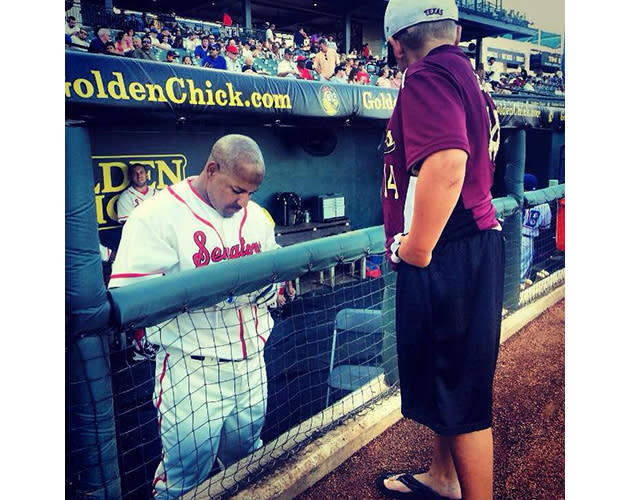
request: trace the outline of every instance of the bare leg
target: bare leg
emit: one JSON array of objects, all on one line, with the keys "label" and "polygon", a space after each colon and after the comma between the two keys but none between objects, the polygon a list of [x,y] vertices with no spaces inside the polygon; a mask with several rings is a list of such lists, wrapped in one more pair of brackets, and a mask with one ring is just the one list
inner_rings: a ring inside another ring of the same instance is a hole
[{"label": "bare leg", "polygon": [[[462,497],[456,469],[451,455],[450,446],[450,438],[436,434],[434,438],[434,442],[431,466],[427,473],[413,475],[417,480],[429,487],[442,496],[454,499],[458,499]],[[393,490],[404,492],[411,491],[406,486],[398,481],[394,479],[385,480],[384,484],[386,488]]]},{"label": "bare leg", "polygon": [[449,437],[450,449],[460,483],[463,496],[466,500],[492,500],[493,476],[493,440],[491,427],[483,430],[455,436]]}]

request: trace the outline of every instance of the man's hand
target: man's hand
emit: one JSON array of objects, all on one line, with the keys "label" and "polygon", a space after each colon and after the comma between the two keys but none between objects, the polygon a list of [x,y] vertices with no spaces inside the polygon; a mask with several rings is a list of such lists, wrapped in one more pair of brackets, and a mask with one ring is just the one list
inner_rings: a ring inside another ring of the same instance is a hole
[{"label": "man's hand", "polygon": [[398,250],[398,255],[401,260],[416,267],[425,268],[430,264],[432,257],[432,252],[428,252],[414,248],[412,243],[409,242],[408,235],[406,235],[401,237],[400,246]]},{"label": "man's hand", "polygon": [[277,302],[279,307],[283,306],[289,301],[293,301],[296,295],[296,291],[291,281],[287,281],[284,286],[279,290],[278,295]]}]

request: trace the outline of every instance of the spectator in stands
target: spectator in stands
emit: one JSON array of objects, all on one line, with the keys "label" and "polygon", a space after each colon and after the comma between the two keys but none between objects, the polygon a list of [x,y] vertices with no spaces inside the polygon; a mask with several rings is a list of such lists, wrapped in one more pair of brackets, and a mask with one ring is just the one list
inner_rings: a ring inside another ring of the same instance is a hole
[{"label": "spectator in stands", "polygon": [[233,72],[238,72],[238,73],[242,72],[242,68],[238,60],[239,55],[238,54],[238,48],[233,44],[229,44],[226,48],[225,52],[226,54],[226,67],[228,71]]},{"label": "spectator in stands", "polygon": [[172,40],[170,31],[167,27],[163,27],[161,31],[157,36],[157,38],[160,43],[164,43],[169,45],[170,47],[168,48],[172,48]]},{"label": "spectator in stands", "polygon": [[269,44],[273,44],[275,41],[276,36],[275,35],[275,24],[271,23],[265,33],[265,41]]},{"label": "spectator in stands", "polygon": [[195,33],[191,31],[188,35],[183,41],[183,48],[188,51],[191,52],[195,52],[196,48],[200,45],[200,41]]},{"label": "spectator in stands", "polygon": [[535,92],[535,90],[534,86],[533,86],[530,78],[529,77],[522,87],[522,90],[530,92]]},{"label": "spectator in stands", "polygon": [[364,85],[368,85],[370,82],[370,76],[366,70],[365,71],[365,66],[363,62],[359,60],[358,64],[358,68],[357,79],[358,83]]},{"label": "spectator in stands", "polygon": [[129,52],[134,50],[132,38],[128,37],[127,33],[119,32],[115,38],[115,43],[116,49],[119,54],[125,55]]},{"label": "spectator in stands", "polygon": [[280,53],[280,49],[278,44],[276,43],[271,44],[271,49],[268,55],[269,58],[273,60],[280,61],[282,60],[282,57]]},{"label": "spectator in stands", "polygon": [[338,83],[347,83],[347,76],[346,74],[344,65],[337,65],[335,68],[335,72],[333,76],[330,80],[331,82]]},{"label": "spectator in stands", "polygon": [[227,66],[225,58],[220,54],[220,46],[217,42],[213,45],[210,45],[209,50],[209,55],[206,59],[203,65],[204,67],[221,70],[226,70]]},{"label": "spectator in stands", "polygon": [[351,71],[355,66],[355,60],[353,59],[347,59],[345,63],[345,68],[346,78],[348,77]]},{"label": "spectator in stands", "polygon": [[322,37],[319,41],[319,51],[314,58],[313,65],[314,70],[319,74],[321,79],[329,80],[333,76],[336,64],[336,53],[334,54],[329,50],[327,40]]},{"label": "spectator in stands", "polygon": [[89,46],[88,51],[92,53],[97,53],[106,54],[107,52],[105,44],[110,41],[110,30],[107,28],[99,28],[96,36],[91,42]]},{"label": "spectator in stands", "polygon": [[490,93],[494,91],[493,90],[492,86],[488,80],[486,79],[485,70],[482,68],[478,68],[475,72],[479,84],[483,91]]},{"label": "spectator in stands", "polygon": [[330,35],[327,37],[328,41],[328,48],[334,52],[335,53],[337,53],[338,48],[333,36],[331,35]]},{"label": "spectator in stands", "polygon": [[257,42],[252,50],[252,56],[254,59],[263,57],[263,53],[262,51],[263,47],[262,43],[258,42]]},{"label": "spectator in stands", "polygon": [[149,30],[153,27],[154,23],[153,19],[150,15],[145,12],[142,15],[142,22],[143,26],[142,30]]},{"label": "spectator in stands", "polygon": [[242,72],[246,74],[252,74],[256,75],[258,73],[255,67],[254,66],[254,59],[251,55],[246,57],[245,57],[244,61],[245,63],[242,67]]},{"label": "spectator in stands", "polygon": [[105,44],[106,53],[109,55],[121,56],[123,54],[120,54],[116,48],[115,43],[111,41],[110,41]]},{"label": "spectator in stands", "polygon": [[301,79],[308,80],[312,81],[314,79],[312,75],[310,70],[306,66],[306,57],[303,55],[298,55],[296,59],[297,59],[297,68]]},{"label": "spectator in stands", "polygon": [[293,59],[294,51],[290,48],[286,48],[284,54],[283,60],[278,63],[277,72],[277,76],[282,77],[300,78],[300,74],[297,66]]},{"label": "spectator in stands", "polygon": [[210,42],[208,36],[201,36],[201,44],[196,47],[194,51],[194,55],[199,61],[202,66],[204,65],[207,59],[210,55]]},{"label": "spectator in stands", "polygon": [[175,51],[170,49],[167,53],[165,62],[170,63],[178,63],[179,54]]},{"label": "spectator in stands", "polygon": [[307,58],[306,56],[305,64],[305,68],[312,72],[314,72],[314,66],[313,66],[316,55],[315,53],[311,53]]},{"label": "spectator in stands", "polygon": [[490,57],[487,64],[485,68],[485,74],[487,78],[489,78],[490,82],[500,82],[501,74],[501,66],[494,57]]},{"label": "spectator in stands", "polygon": [[386,66],[379,70],[377,82],[376,80],[376,86],[382,87],[386,87],[391,88],[391,82],[389,78],[389,72],[390,74],[389,68]]},{"label": "spectator in stands", "polygon": [[83,28],[81,28],[77,34],[78,35],[71,36],[71,41],[73,45],[88,48],[90,44],[87,40],[88,36],[88,31]]},{"label": "spectator in stands", "polygon": [[74,16],[70,16],[67,18],[67,22],[65,28],[65,33],[70,37],[77,35],[80,30],[80,26],[77,25],[76,19]]},{"label": "spectator in stands", "polygon": [[132,40],[133,47],[134,51],[136,49],[140,49],[142,46],[142,41],[140,37],[138,36],[134,36]]},{"label": "spectator in stands", "polygon": [[358,68],[354,67],[353,67],[350,72],[348,76],[348,83],[357,85],[360,84],[357,77],[358,73]]},{"label": "spectator in stands", "polygon": [[247,57],[252,56],[252,51],[255,47],[255,42],[249,41],[242,45],[241,54],[243,58]]},{"label": "spectator in stands", "polygon": [[362,45],[362,57],[367,60],[370,57],[371,53],[368,42]]},{"label": "spectator in stands", "polygon": [[170,44],[166,42],[161,42],[158,38],[158,32],[156,28],[152,28],[149,32],[149,36],[151,40],[152,44],[152,46],[165,50],[170,50],[171,48]]},{"label": "spectator in stands", "polygon": [[175,33],[174,37],[172,39],[172,47],[176,49],[184,49],[184,45],[183,43],[184,39],[182,35],[181,30],[178,28]]},{"label": "spectator in stands", "polygon": [[348,59],[356,60],[358,57],[357,49],[355,48],[353,48],[348,55]]},{"label": "spectator in stands", "polygon": [[304,45],[304,41],[308,38],[308,36],[304,30],[304,27],[300,26],[293,36],[294,47],[297,49],[301,49]]},{"label": "spectator in stands", "polygon": [[393,88],[400,89],[401,85],[401,73],[400,71],[396,69],[392,69],[393,77],[391,81],[391,87]]},{"label": "spectator in stands", "polygon": [[122,41],[123,37],[123,32],[119,32],[115,35],[113,44],[117,53],[120,55],[124,54]]},{"label": "spectator in stands", "polygon": [[191,65],[192,67],[193,63],[191,58],[189,55],[185,55],[182,59],[182,61],[181,61],[183,65]]},{"label": "spectator in stands", "polygon": [[135,49],[132,54],[132,58],[148,60],[156,61],[158,60],[152,45],[152,40],[150,36],[144,35],[141,42],[142,46],[140,49]]},{"label": "spectator in stands", "polygon": [[366,71],[370,74],[373,74],[378,72],[378,68],[374,56],[370,56],[368,60],[369,61],[366,61],[365,67]]}]

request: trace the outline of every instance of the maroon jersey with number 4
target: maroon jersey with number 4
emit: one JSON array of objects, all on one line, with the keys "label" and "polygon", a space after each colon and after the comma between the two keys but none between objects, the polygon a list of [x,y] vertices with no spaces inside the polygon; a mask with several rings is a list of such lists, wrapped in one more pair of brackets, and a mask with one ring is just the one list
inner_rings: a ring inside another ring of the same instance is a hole
[{"label": "maroon jersey with number 4", "polygon": [[440,238],[437,245],[498,226],[490,191],[493,182],[494,162],[499,143],[499,123],[496,108],[489,94],[482,91],[468,58],[457,46],[443,45],[432,50],[427,56],[411,65],[405,72],[395,107],[385,132],[382,197],[387,254],[394,236],[398,233],[408,232],[411,222],[416,177],[412,170],[419,171],[424,160],[433,153],[447,149],[462,149],[468,154],[465,178],[461,194]]}]

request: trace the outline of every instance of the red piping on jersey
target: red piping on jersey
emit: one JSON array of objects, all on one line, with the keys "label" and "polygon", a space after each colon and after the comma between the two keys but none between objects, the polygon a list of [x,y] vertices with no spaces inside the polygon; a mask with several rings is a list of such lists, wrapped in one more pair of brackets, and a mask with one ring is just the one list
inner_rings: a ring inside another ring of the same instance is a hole
[{"label": "red piping on jersey", "polygon": [[258,333],[258,325],[259,323],[257,311],[257,306],[253,306],[254,313],[255,319],[255,328],[257,336],[262,340],[264,344],[266,344],[266,340],[263,336]]},{"label": "red piping on jersey", "polygon": [[248,358],[247,357],[247,352],[245,343],[244,338],[244,326],[242,317],[242,313],[240,309],[237,310],[240,324],[240,339],[242,348],[243,358],[244,359]]},{"label": "red piping on jersey", "polygon": [[245,207],[242,209],[244,210],[244,214],[241,222],[239,228],[239,244],[243,241],[242,232],[243,227],[245,223],[247,216],[247,208]]},{"label": "red piping on jersey", "polygon": [[156,272],[152,273],[123,273],[119,274],[111,275],[110,279],[121,278],[130,278],[147,276],[156,275],[165,275],[165,273],[161,272]]},{"label": "red piping on jersey", "polygon": [[[160,375],[159,381],[160,385],[160,390],[157,403],[156,408],[160,414],[158,422],[158,431],[161,436],[161,429],[162,415],[159,411],[160,406],[162,401],[163,387],[162,383],[166,372],[168,357],[169,359],[169,353],[167,352],[164,359],[162,371]],[[155,488],[158,482],[163,481],[166,485],[166,470],[161,475],[156,477],[152,483],[153,491],[153,496],[157,495]],[[164,456],[164,451],[162,451],[161,461],[163,462]]]},{"label": "red piping on jersey", "polygon": [[[223,248],[225,248],[225,245],[222,239],[220,234],[217,230],[211,223],[194,212],[194,210],[189,206],[185,200],[175,193],[171,186],[168,186],[168,192],[173,195],[176,199],[185,205],[196,218],[213,229],[217,235],[220,241]],[[192,185],[191,188],[192,190]]]},{"label": "red piping on jersey", "polygon": [[187,179],[189,186],[195,195],[205,204],[213,208],[214,210],[214,207],[200,195],[200,193],[193,187],[192,182],[192,180],[194,179],[191,178]]}]

